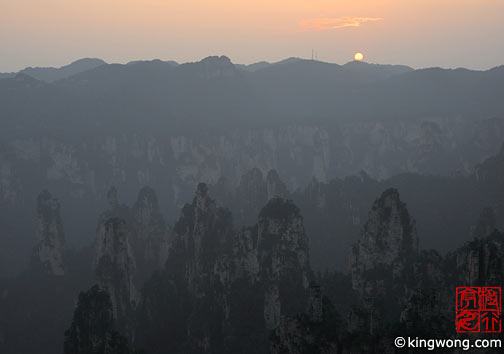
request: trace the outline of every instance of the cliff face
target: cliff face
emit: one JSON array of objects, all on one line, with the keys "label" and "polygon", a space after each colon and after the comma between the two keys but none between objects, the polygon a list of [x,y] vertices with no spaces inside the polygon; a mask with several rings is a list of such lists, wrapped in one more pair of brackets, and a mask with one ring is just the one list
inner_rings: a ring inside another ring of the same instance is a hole
[{"label": "cliff face", "polygon": [[119,198],[119,194],[115,186],[110,186],[106,193],[106,200],[107,208],[99,217],[99,223],[106,219],[115,217],[125,219],[123,220],[131,221],[132,218],[131,213],[131,209],[126,205],[120,203]]},{"label": "cliff face", "polygon": [[350,264],[353,288],[364,296],[375,296],[384,290],[386,277],[391,276],[392,280],[400,279],[415,260],[418,252],[418,240],[416,232],[415,222],[410,216],[405,204],[400,200],[398,191],[394,189],[388,189],[374,203],[368,216],[368,220],[365,224],[361,240],[352,249]]},{"label": "cliff face", "polygon": [[229,179],[222,178],[215,184],[209,187],[212,193],[220,204],[225,205],[231,209],[237,225],[250,225],[254,224],[261,209],[267,202],[275,197],[288,198],[290,194],[286,186],[280,178],[276,170],[270,170],[265,176],[259,168],[253,168],[242,175],[236,188]]},{"label": "cliff face", "polygon": [[[380,198],[376,200],[369,214],[369,218],[364,227],[362,238],[352,250],[351,267],[352,285],[359,295],[358,302],[348,314],[348,331],[374,334],[385,327],[384,323],[400,323],[404,328],[405,333],[426,334],[436,333],[449,335],[453,330],[453,321],[455,288],[461,286],[501,286],[504,282],[504,264],[502,260],[504,256],[504,240],[502,234],[495,230],[491,235],[482,236],[495,226],[493,214],[487,210],[482,213],[477,231],[477,238],[443,257],[433,250],[419,252],[414,220],[410,216],[404,203],[400,201],[398,191],[390,189],[384,192]],[[381,336],[386,339],[387,334]]]},{"label": "cliff face", "polygon": [[113,186],[111,186],[107,192],[107,200],[108,210],[112,211],[112,212],[117,210],[119,207],[118,194],[117,189]]},{"label": "cliff face", "polygon": [[89,291],[80,293],[71,326],[65,333],[64,354],[80,354],[97,353],[124,354],[133,353],[127,342],[126,338],[120,335],[116,330],[112,303],[108,293],[97,286],[93,286]]},{"label": "cliff face", "polygon": [[339,315],[328,298],[322,295],[322,290],[320,286],[312,284],[309,289],[308,307],[306,313],[300,313],[294,316],[283,316],[278,325],[274,330],[270,340],[271,344],[270,349],[270,353],[275,354],[304,354],[313,353],[336,354],[343,352],[344,347],[341,343],[341,321]]},{"label": "cliff face", "polygon": [[[234,231],[231,214],[227,209],[220,208],[208,194],[208,187],[201,183],[192,202],[184,207],[180,218],[175,226],[172,246],[166,265],[165,276],[170,282],[166,287],[166,294],[154,293],[145,294],[148,301],[142,304],[143,311],[150,314],[149,323],[156,323],[156,315],[149,305],[168,297],[177,298],[179,303],[190,302],[181,321],[187,328],[186,344],[208,353],[239,351],[245,353],[252,349],[244,345],[254,337],[256,346],[267,346],[268,331],[278,325],[282,316],[294,314],[306,309],[307,290],[310,273],[308,249],[308,240],[298,208],[290,201],[279,198],[272,198],[261,211],[257,225]],[[175,344],[166,342],[165,346],[169,347]]]},{"label": "cliff face", "polygon": [[477,181],[485,193],[491,195],[495,200],[495,202],[489,203],[485,206],[492,205],[496,226],[499,229],[504,229],[504,202],[502,202],[504,199],[504,144],[502,144],[499,152],[495,155],[488,158],[476,167],[475,177]]},{"label": "cliff face", "polygon": [[349,315],[348,326],[350,332],[363,332],[373,334],[380,328],[384,320],[395,321],[399,319],[402,309],[416,284],[413,285],[414,265],[418,257],[418,240],[414,221],[410,216],[405,204],[401,201],[397,189],[387,189],[374,203],[369,213],[367,221],[363,228],[362,237],[352,249],[350,259],[350,269],[353,289],[359,294],[358,304],[353,308]]},{"label": "cliff face", "polygon": [[183,264],[178,263],[173,270],[183,273],[189,289],[196,296],[203,296],[208,283],[212,280],[214,269],[220,256],[229,251],[233,234],[231,215],[228,210],[217,207],[215,201],[208,196],[208,187],[204,184],[199,184],[193,202],[183,208],[181,217],[174,227],[175,237],[173,245],[172,262],[182,261]]},{"label": "cliff face", "polygon": [[259,210],[268,201],[267,188],[262,171],[258,168],[254,168],[242,176],[239,184],[236,190],[236,195],[233,202],[240,206],[237,212],[238,218],[242,220],[244,224],[250,224],[256,220]]},{"label": "cliff face", "polygon": [[489,158],[482,163],[477,166],[476,171],[477,179],[486,184],[492,185],[496,185],[500,187],[504,187],[504,183],[502,178],[504,175],[504,143],[500,149],[499,153],[494,156]]},{"label": "cliff face", "polygon": [[[300,211],[291,201],[274,197],[260,210],[256,225],[235,231],[230,211],[220,207],[210,196],[206,184],[200,184],[191,204],[185,206],[174,228],[173,240],[164,270],[147,281],[140,306],[141,325],[136,333],[139,345],[156,354],[161,348],[198,353],[264,353],[268,346],[273,354],[314,352],[335,353],[365,353],[388,352],[393,339],[386,326],[393,323],[413,333],[449,333],[453,320],[452,289],[462,284],[502,284],[503,265],[502,236],[496,235],[476,239],[445,258],[433,251],[419,251],[415,222],[395,189],[386,190],[373,204],[362,232],[362,237],[352,250],[351,275],[355,306],[347,313],[345,332],[340,316],[322,295],[322,288],[310,285],[309,243]],[[162,223],[155,196],[151,190],[145,189],[140,194],[131,214],[134,226],[116,234],[126,234],[137,242],[161,235]],[[122,285],[116,287],[122,295],[134,276],[133,266],[122,260],[136,257],[126,244],[110,252],[117,256],[115,275]],[[117,298],[117,290],[112,289],[112,299]],[[117,205],[115,198],[111,198],[110,205]],[[355,342],[361,333],[366,338]]]},{"label": "cliff face", "polygon": [[157,197],[153,189],[149,187],[143,187],[140,191],[136,202],[133,207],[132,211],[135,224],[135,229],[137,237],[142,240],[153,238],[161,238],[165,231],[165,224],[160,212]]},{"label": "cliff face", "polygon": [[504,286],[504,234],[496,231],[485,237],[476,238],[450,253],[446,257],[442,257],[433,251],[423,251],[416,264],[414,278],[416,283],[405,303],[400,319],[400,323],[405,326],[405,331],[419,335],[423,333],[427,336],[434,334],[448,336],[453,333],[453,325],[455,289],[461,286],[479,286],[500,287]]},{"label": "cliff face", "polygon": [[309,267],[309,250],[308,238],[304,230],[303,221],[298,208],[291,202],[280,198],[274,198],[268,202],[259,214],[258,231],[258,257],[262,276],[266,286],[264,312],[266,328],[271,329],[275,328],[279,323],[281,315],[292,314],[303,310],[304,293],[308,287]]},{"label": "cliff face", "polygon": [[[68,243],[81,242],[92,231],[95,215],[94,211],[103,204],[106,191],[103,187],[112,184],[124,193],[127,200],[133,200],[137,191],[147,184],[154,188],[170,220],[175,220],[184,203],[192,198],[194,189],[199,181],[215,185],[224,175],[233,189],[240,185],[241,176],[254,168],[260,169],[264,176],[271,168],[276,170],[291,191],[307,184],[313,177],[322,182],[364,170],[374,177],[383,179],[403,172],[445,174],[457,170],[468,174],[474,165],[495,152],[497,147],[495,140],[502,144],[502,120],[497,119],[494,125],[483,122],[474,123],[483,127],[477,129],[478,139],[470,136],[476,132],[471,128],[464,134],[453,130],[455,122],[441,120],[436,122],[438,128],[424,128],[438,132],[433,142],[422,137],[421,123],[415,121],[392,124],[381,122],[371,122],[310,125],[304,124],[275,127],[232,128],[218,129],[207,134],[178,132],[162,137],[155,133],[93,133],[60,137],[35,135],[1,139],[0,168],[0,207],[21,215],[26,215],[31,199],[44,188],[50,188],[66,206],[86,205],[86,209],[79,212],[79,220],[65,225]],[[263,203],[255,206],[251,213],[233,208],[237,224],[252,224]],[[498,187],[500,182],[481,166],[479,173],[481,184],[493,179]],[[274,185],[270,185],[266,199],[274,196]],[[502,226],[504,206],[497,213]],[[335,266],[327,261],[319,267]],[[320,203],[329,200],[327,196],[321,196]],[[427,245],[438,248],[434,241]],[[28,231],[24,230],[19,235],[25,235]],[[12,229],[20,223],[12,223]],[[219,202],[221,196],[214,194]],[[345,263],[336,265],[341,269]]]},{"label": "cliff face", "polygon": [[458,282],[467,286],[497,286],[504,283],[504,237],[496,231],[485,238],[480,238],[468,243],[456,251],[452,257],[455,259],[456,269],[457,272],[455,278]]},{"label": "cliff face", "polygon": [[308,248],[309,250],[309,242],[303,226],[303,219],[298,208],[291,201],[280,198],[272,198],[261,211],[259,215],[258,228],[258,242],[259,260],[262,268],[268,278],[274,280],[280,279],[284,275],[291,271],[299,272],[301,276],[301,282],[306,289],[308,285],[309,261]]},{"label": "cliff face", "polygon": [[477,223],[473,231],[473,235],[477,238],[481,238],[485,237],[489,235],[498,228],[496,219],[496,215],[494,209],[487,207],[482,210]]},{"label": "cliff face", "polygon": [[64,254],[65,238],[62,222],[60,216],[60,206],[57,200],[45,189],[37,198],[37,231],[38,243],[33,252],[32,259],[32,266],[39,269],[41,267],[46,274],[61,276],[65,274]]},{"label": "cliff face", "polygon": [[275,197],[288,198],[289,194],[290,194],[286,186],[280,178],[276,170],[271,170],[267,173],[266,180],[267,200],[269,201]]},{"label": "cliff face", "polygon": [[163,217],[160,211],[157,197],[153,189],[149,187],[143,187],[138,194],[137,200],[132,209],[133,226],[135,237],[135,245],[134,249],[139,253],[137,258],[142,263],[146,273],[162,268],[167,260],[169,247],[169,234]]},{"label": "cliff face", "polygon": [[124,220],[116,217],[112,217],[101,221],[98,227],[95,243],[95,258],[93,264],[96,280],[99,286],[108,292],[110,296],[115,317],[121,319],[128,318],[136,305],[137,297],[137,293],[133,281],[136,265],[129,241],[128,229]]},{"label": "cliff face", "polygon": [[[314,177],[324,182],[332,178],[350,175],[364,169],[373,177],[383,179],[403,172],[444,173],[455,170],[468,171],[476,164],[495,152],[503,138],[503,120],[498,120],[493,124],[501,128],[495,129],[486,121],[467,123],[467,142],[459,131],[454,131],[455,122],[441,119],[435,123],[429,121],[394,124],[379,122],[341,123],[337,125],[287,125],[277,128],[264,128],[221,129],[212,135],[174,134],[164,139],[152,133],[139,134],[93,135],[83,138],[59,139],[33,135],[26,138],[2,139],[4,153],[0,154],[0,200],[11,205],[22,205],[29,199],[32,189],[41,189],[43,185],[68,185],[74,198],[84,198],[87,194],[99,199],[103,192],[99,187],[111,183],[124,190],[137,190],[145,185],[150,185],[160,193],[161,199],[172,201],[174,210],[182,205],[199,181],[214,184],[224,175],[235,188],[239,184],[241,176],[255,167],[265,172],[274,169],[282,176],[290,176],[286,183],[292,190],[307,183]],[[493,138],[485,140],[485,135]]]},{"label": "cliff face", "polygon": [[[174,227],[174,238],[166,266],[166,277],[174,284],[166,289],[166,295],[156,295],[163,297],[170,296],[174,293],[179,294],[178,303],[191,303],[190,308],[180,317],[189,334],[184,343],[198,351],[212,353],[224,350],[224,340],[230,334],[225,328],[235,316],[235,291],[247,291],[256,279],[257,269],[255,254],[256,243],[254,234],[245,230],[237,235],[233,229],[231,214],[228,210],[217,206],[215,200],[211,199],[206,184],[199,184],[193,201],[182,209],[181,216]],[[169,347],[181,345],[179,338],[175,345],[171,340],[163,345]],[[232,288],[239,279],[243,281],[237,289]],[[156,321],[156,317],[152,316],[151,323]]]},{"label": "cliff face", "polygon": [[170,237],[171,234],[166,225],[160,210],[157,197],[155,191],[151,188],[147,186],[142,188],[139,192],[135,203],[132,208],[119,202],[117,189],[112,186],[107,193],[107,199],[108,209],[101,214],[99,219],[99,223],[103,223],[107,220],[113,218],[119,218],[124,220],[128,235],[128,241],[136,265],[135,284],[140,287],[153,271],[158,270],[163,268],[168,256]]}]

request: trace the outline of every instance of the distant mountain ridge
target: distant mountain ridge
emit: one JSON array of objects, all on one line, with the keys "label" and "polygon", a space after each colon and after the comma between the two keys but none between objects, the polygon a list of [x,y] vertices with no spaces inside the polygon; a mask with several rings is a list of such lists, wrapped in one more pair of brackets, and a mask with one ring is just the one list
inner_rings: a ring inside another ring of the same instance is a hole
[{"label": "distant mountain ridge", "polygon": [[28,67],[16,73],[0,73],[0,79],[9,78],[13,77],[19,74],[25,74],[38,80],[50,83],[66,78],[85,71],[93,69],[99,66],[107,64],[106,62],[100,59],[92,58],[82,58],[60,68],[46,67]]},{"label": "distant mountain ridge", "polygon": [[[261,61],[250,64],[245,64],[233,63],[225,56],[210,56],[198,62],[206,62],[210,58],[224,58],[235,67],[241,71],[248,73],[253,73],[286,64],[305,65],[327,65],[327,68],[339,69],[345,72],[352,73],[357,73],[361,75],[376,75],[381,78],[413,72],[433,73],[440,72],[453,72],[470,74],[475,73],[490,72],[494,73],[504,66],[500,66],[484,71],[471,70],[463,68],[452,69],[430,68],[414,69],[405,65],[378,64],[363,62],[351,61],[341,65],[335,63],[292,57],[276,62]],[[25,74],[38,80],[50,83],[76,75],[96,68],[103,65],[111,65],[101,59],[93,58],[84,58],[75,61],[69,64],[58,68],[52,67],[28,67],[18,72],[4,73],[0,73],[0,79],[12,78],[19,74]],[[125,64],[111,64],[113,65],[126,66],[143,65],[144,67],[153,66],[168,65],[174,67],[190,64],[199,63],[195,62],[179,63],[173,60],[165,61],[158,59],[151,60],[139,60],[131,61]]]},{"label": "distant mountain ridge", "polygon": [[[351,62],[341,65],[312,60],[291,58],[275,63],[262,62],[246,66],[232,63],[226,56],[213,56],[197,62],[180,64],[170,61],[139,61],[126,64],[108,64],[98,59],[84,59],[58,69],[50,68],[27,68],[19,73],[54,84],[51,94],[45,89],[44,95],[49,95],[37,110],[51,109],[49,102],[73,102],[87,110],[96,106],[94,99],[98,92],[110,98],[99,103],[107,106],[106,120],[121,116],[122,123],[139,115],[158,120],[161,116],[164,124],[179,120],[186,121],[184,116],[199,124],[215,116],[216,122],[229,123],[233,121],[251,123],[264,121],[273,122],[292,122],[354,119],[377,120],[411,116],[418,117],[461,116],[500,117],[504,112],[503,100],[498,96],[504,86],[504,68],[499,67],[486,71],[454,70],[435,68],[416,70],[406,66],[370,64],[362,62]],[[18,85],[12,76],[0,82],[0,91],[8,89],[7,96],[13,95],[12,85]],[[18,99],[17,94],[33,96],[30,92],[16,92],[13,103]],[[100,112],[87,112],[98,119]],[[45,112],[44,116],[58,116],[53,112]],[[126,114],[119,114],[118,110],[126,109]],[[13,102],[6,102],[7,109]]]}]

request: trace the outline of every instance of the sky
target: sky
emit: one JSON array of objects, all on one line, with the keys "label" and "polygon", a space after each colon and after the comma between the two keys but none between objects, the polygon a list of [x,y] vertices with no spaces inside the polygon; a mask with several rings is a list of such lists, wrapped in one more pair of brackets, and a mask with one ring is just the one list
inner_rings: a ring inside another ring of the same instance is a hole
[{"label": "sky", "polygon": [[342,64],[352,60],[355,52],[364,52],[364,60],[372,63],[409,65],[416,68],[432,67],[485,69],[504,64],[504,0],[221,0],[0,0],[0,72],[17,71],[28,66],[61,66],[83,57],[101,58],[108,62],[124,63],[134,60],[162,59],[181,62],[196,61],[210,55],[226,55],[235,63],[251,63],[263,60],[272,62],[290,57],[311,58],[313,48],[320,60]]}]

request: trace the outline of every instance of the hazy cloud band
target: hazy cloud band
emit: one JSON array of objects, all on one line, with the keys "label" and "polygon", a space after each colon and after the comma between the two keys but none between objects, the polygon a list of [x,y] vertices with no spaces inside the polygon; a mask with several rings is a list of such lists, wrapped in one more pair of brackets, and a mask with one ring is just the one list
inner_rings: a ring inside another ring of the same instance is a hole
[{"label": "hazy cloud band", "polygon": [[363,23],[368,22],[372,22],[385,20],[383,18],[373,17],[364,17],[344,16],[346,17],[330,18],[314,18],[304,19],[299,22],[300,27],[300,31],[321,31],[334,29],[338,29],[348,27],[360,27]]}]

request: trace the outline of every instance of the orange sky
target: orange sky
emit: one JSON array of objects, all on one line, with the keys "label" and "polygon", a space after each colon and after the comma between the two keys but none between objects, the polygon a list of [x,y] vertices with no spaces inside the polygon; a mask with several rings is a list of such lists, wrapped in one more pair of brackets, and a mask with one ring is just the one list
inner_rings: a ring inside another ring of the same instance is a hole
[{"label": "orange sky", "polygon": [[236,63],[249,63],[261,60],[275,61],[291,56],[310,57],[312,48],[316,49],[320,60],[341,63],[351,60],[355,51],[363,51],[368,62],[403,64],[419,67],[429,66],[483,68],[504,64],[504,0],[254,0],[212,0],[0,0],[0,72],[13,71],[29,66],[59,66],[82,57],[98,57],[110,62],[126,62],[132,60],[157,58],[182,62],[198,60],[209,55],[227,55]]}]

